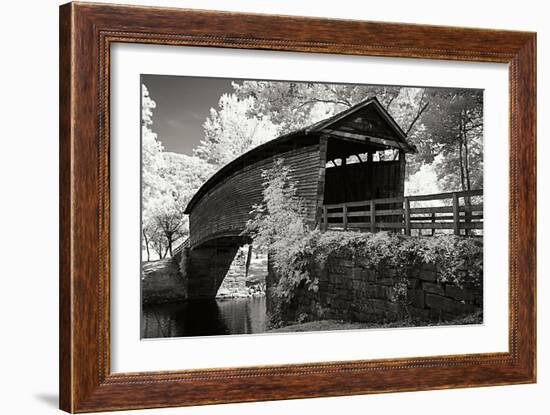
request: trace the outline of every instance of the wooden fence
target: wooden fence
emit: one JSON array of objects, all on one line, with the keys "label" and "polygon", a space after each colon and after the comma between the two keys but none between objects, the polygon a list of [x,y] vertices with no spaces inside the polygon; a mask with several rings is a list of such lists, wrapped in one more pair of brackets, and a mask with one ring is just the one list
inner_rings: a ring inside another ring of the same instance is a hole
[{"label": "wooden fence", "polygon": [[429,235],[433,235],[438,231],[460,235],[470,235],[474,233],[481,234],[483,227],[483,205],[482,201],[483,189],[469,191],[434,194],[370,200],[327,205],[323,206],[321,229],[326,230],[355,230],[375,232],[381,230],[403,231],[407,235],[411,235],[412,230],[421,235],[425,235],[426,229]]}]

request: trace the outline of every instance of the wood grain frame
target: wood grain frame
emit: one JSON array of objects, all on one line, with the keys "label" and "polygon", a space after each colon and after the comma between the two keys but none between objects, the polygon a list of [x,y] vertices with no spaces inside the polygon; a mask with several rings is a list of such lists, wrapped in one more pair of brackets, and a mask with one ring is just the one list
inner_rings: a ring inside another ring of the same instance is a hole
[{"label": "wood grain frame", "polygon": [[[82,412],[328,396],[526,383],[536,382],[535,264],[536,254],[536,33],[281,16],[79,3],[71,3],[60,7],[60,408],[70,412]],[[272,50],[507,63],[509,67],[510,132],[509,309],[509,352],[395,359],[296,364],[277,366],[136,373],[110,373],[109,316],[109,92],[110,46],[114,42]]]}]

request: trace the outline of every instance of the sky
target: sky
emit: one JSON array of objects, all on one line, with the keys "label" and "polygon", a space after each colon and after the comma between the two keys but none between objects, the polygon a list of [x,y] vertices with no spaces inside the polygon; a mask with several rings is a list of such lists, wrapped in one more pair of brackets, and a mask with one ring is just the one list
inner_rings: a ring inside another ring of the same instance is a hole
[{"label": "sky", "polygon": [[233,93],[232,82],[244,80],[240,79],[161,75],[141,74],[141,82],[147,86],[150,96],[156,103],[156,107],[153,111],[153,122],[152,129],[157,135],[164,147],[165,151],[192,155],[193,151],[204,137],[203,125],[210,112],[210,108],[217,108],[218,101],[223,93]]},{"label": "sky", "polygon": [[153,111],[153,122],[152,129],[158,136],[166,151],[192,155],[192,151],[199,143],[204,136],[202,125],[206,119],[212,107],[216,108],[220,96],[224,93],[231,93],[233,90],[231,85],[232,79],[159,75],[141,75],[141,82],[147,86],[151,98],[155,101],[157,106]]}]

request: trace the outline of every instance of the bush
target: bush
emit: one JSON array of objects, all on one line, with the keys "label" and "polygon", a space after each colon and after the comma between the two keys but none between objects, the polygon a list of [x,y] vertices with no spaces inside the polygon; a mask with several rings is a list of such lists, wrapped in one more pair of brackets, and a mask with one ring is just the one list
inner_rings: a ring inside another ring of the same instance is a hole
[{"label": "bush", "polygon": [[[278,159],[273,168],[263,172],[264,182],[264,203],[254,207],[252,220],[248,222],[247,231],[252,237],[255,245],[269,250],[270,260],[280,278],[272,294],[282,303],[289,303],[299,286],[303,285],[314,291],[318,290],[318,280],[315,274],[316,270],[323,269],[330,255],[343,255],[351,257],[361,257],[362,264],[373,269],[379,266],[386,266],[404,270],[425,263],[433,263],[437,265],[440,282],[450,283],[460,286],[480,286],[483,263],[483,244],[479,239],[448,235],[426,237],[416,236],[406,236],[389,232],[368,233],[333,231],[322,232],[318,229],[311,229],[306,226],[304,219],[303,201],[297,197],[296,188],[289,180],[290,170],[284,166],[283,159]],[[396,291],[396,299],[402,297],[402,293]]]},{"label": "bush", "polygon": [[423,263],[433,263],[437,265],[439,281],[456,285],[460,287],[468,286],[472,287],[481,285],[483,244],[480,240],[451,235],[445,235],[429,237],[411,237],[387,232],[367,233],[331,231],[321,232],[317,229],[307,232],[298,239],[283,235],[277,245],[285,248],[271,251],[273,266],[280,276],[279,283],[274,294],[283,300],[290,300],[295,289],[303,281],[314,290],[317,279],[311,272],[316,269],[323,269],[330,255],[343,255],[353,257],[360,257],[364,266],[374,269],[381,265],[405,270]]}]

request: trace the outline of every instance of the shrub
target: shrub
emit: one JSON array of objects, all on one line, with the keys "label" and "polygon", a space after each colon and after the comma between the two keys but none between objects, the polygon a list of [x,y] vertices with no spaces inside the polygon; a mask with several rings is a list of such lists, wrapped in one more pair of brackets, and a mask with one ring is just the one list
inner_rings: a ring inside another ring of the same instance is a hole
[{"label": "shrub", "polygon": [[[433,263],[437,265],[440,282],[451,283],[461,287],[466,286],[477,286],[481,285],[483,246],[481,240],[451,235],[425,237],[417,236],[406,236],[389,232],[368,233],[333,231],[322,232],[318,229],[309,229],[305,222],[304,217],[303,201],[297,197],[296,188],[290,180],[290,170],[284,166],[284,160],[278,159],[273,168],[263,172],[264,182],[264,203],[255,206],[252,212],[253,218],[247,223],[247,230],[258,247],[268,249],[271,263],[280,278],[272,294],[279,302],[286,303],[292,299],[298,287],[302,284],[315,292],[318,288],[318,280],[315,275],[316,270],[323,269],[330,255],[341,255],[361,258],[363,266],[374,269],[380,265],[404,270],[425,263]],[[395,294],[397,301],[406,294],[406,286],[398,288]]]},{"label": "shrub", "polygon": [[482,242],[473,238],[467,238],[451,235],[446,235],[429,237],[405,236],[394,233],[381,232],[373,234],[367,233],[331,231],[323,232],[317,230],[307,231],[298,238],[288,234],[282,235],[270,252],[272,264],[280,277],[279,283],[274,291],[274,295],[285,302],[292,298],[296,288],[303,282],[311,289],[316,290],[317,279],[314,274],[314,270],[323,269],[330,255],[342,255],[361,258],[363,266],[374,269],[380,266],[389,267],[405,270],[423,263],[433,263],[437,265],[439,281],[456,285],[460,287],[468,286],[472,287],[481,285],[483,247]]}]

